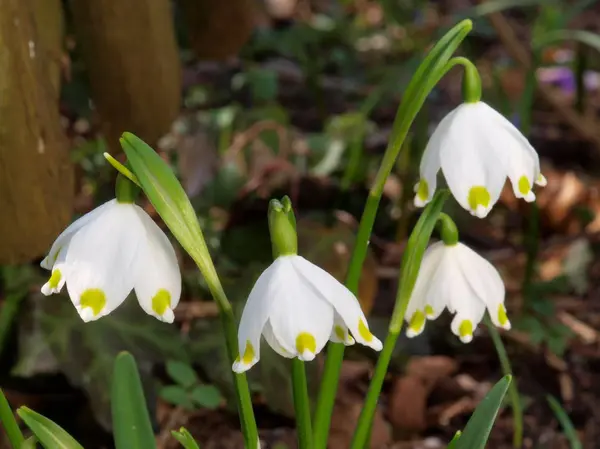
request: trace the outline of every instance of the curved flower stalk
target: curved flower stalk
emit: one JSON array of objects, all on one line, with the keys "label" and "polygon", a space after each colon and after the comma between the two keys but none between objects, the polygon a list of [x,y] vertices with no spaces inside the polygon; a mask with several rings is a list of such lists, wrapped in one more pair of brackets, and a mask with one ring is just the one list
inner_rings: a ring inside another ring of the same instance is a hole
[{"label": "curved flower stalk", "polygon": [[175,252],[166,235],[140,207],[126,200],[113,199],[96,208],[73,223],[58,236],[46,258],[41,263],[42,267],[51,271],[51,276],[41,290],[44,295],[60,292],[65,283],[72,302],[83,321],[93,321],[113,312],[134,289],[140,305],[144,311],[162,321],[171,323],[174,319],[173,310],[179,302],[181,291],[181,276]]},{"label": "curved flower stalk", "polygon": [[538,155],[525,136],[509,121],[487,104],[481,101],[463,103],[447,115],[439,124],[430,139],[423,155],[420,166],[420,181],[415,187],[415,205],[422,207],[430,201],[436,189],[438,173],[441,169],[452,193],[461,206],[477,217],[482,218],[486,216],[498,199],[507,177],[510,179],[515,196],[529,202],[535,201],[535,195],[532,190],[532,185],[546,186],[546,178],[541,174]]},{"label": "curved flower stalk", "polygon": [[284,357],[310,361],[322,350],[328,340],[349,345],[356,341],[377,350],[381,350],[383,344],[370,331],[365,317],[355,296],[329,273],[296,254],[296,243],[295,222],[289,199],[285,197],[281,202],[274,200],[270,204],[269,219],[275,261],[262,273],[252,290],[243,311],[238,332],[238,341],[240,356],[233,365],[233,371],[244,372],[259,361],[261,335],[276,352]]},{"label": "curved flower stalk", "polygon": [[405,319],[408,323],[407,336],[414,337],[423,332],[426,321],[436,319],[446,308],[455,315],[451,324],[451,331],[466,344],[472,340],[474,330],[483,318],[486,308],[494,325],[506,329],[511,327],[504,304],[505,294],[504,284],[497,270],[486,260],[462,243],[448,244],[441,241],[430,246],[425,253],[414,288],[405,313]]}]

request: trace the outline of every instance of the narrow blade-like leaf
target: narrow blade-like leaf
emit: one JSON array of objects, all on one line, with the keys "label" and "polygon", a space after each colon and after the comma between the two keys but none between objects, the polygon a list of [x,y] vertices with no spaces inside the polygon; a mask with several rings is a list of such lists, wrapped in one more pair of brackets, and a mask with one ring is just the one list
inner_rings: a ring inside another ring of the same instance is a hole
[{"label": "narrow blade-like leaf", "polygon": [[484,449],[486,443],[498,412],[512,379],[511,375],[507,375],[502,378],[490,391],[474,411],[465,428],[453,447],[455,449]]},{"label": "narrow blade-like leaf", "polygon": [[114,366],[111,397],[112,405],[112,415],[114,431],[114,438],[116,449],[156,449],[156,444],[137,366],[132,355],[123,351],[116,357]]},{"label": "narrow blade-like leaf", "polygon": [[60,426],[49,419],[27,407],[23,406],[16,410],[19,416],[31,430],[39,442],[45,449],[83,449],[83,447],[68,433]]}]

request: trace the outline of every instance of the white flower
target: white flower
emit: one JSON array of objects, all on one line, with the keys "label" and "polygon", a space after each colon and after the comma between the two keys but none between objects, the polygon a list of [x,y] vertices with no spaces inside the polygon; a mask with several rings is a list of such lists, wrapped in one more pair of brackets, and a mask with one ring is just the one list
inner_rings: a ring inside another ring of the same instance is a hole
[{"label": "white flower", "polygon": [[181,292],[181,276],[173,247],[164,233],[140,207],[132,203],[121,203],[114,199],[100,206],[77,220],[61,233],[52,246],[48,255],[41,263],[42,267],[52,271],[50,279],[40,290],[46,295],[59,292],[66,283],[69,295],[78,313],[85,322],[95,320],[110,313],[118,307],[134,289],[141,307],[147,313],[165,322],[172,322],[174,318],[173,308],[178,304]]},{"label": "white flower", "polygon": [[240,373],[246,371],[259,360],[261,334],[276,352],[287,358],[297,357],[304,361],[314,360],[316,354],[320,352],[328,340],[352,345],[355,340],[376,350],[381,350],[382,344],[369,330],[367,322],[357,299],[350,291],[327,272],[300,256],[295,255],[279,256],[259,277],[250,294],[242,314],[238,335],[240,356],[233,365],[233,371]]},{"label": "white flower", "polygon": [[487,215],[499,197],[507,176],[511,181],[515,196],[530,202],[536,200],[532,188],[534,183],[541,186],[546,185],[546,180],[540,172],[539,159],[537,153],[527,140],[513,124],[484,102],[464,103],[447,115],[439,124],[430,139],[422,157],[420,168],[420,181],[415,187],[415,204],[420,208],[431,200],[436,189],[437,173],[441,168],[451,192],[462,207],[481,218]]},{"label": "white flower", "polygon": [[446,307],[454,315],[451,325],[452,332],[466,344],[472,340],[474,330],[482,319],[486,308],[494,325],[508,330],[511,326],[504,307],[505,288],[499,273],[488,261],[463,244],[447,245],[442,242],[437,242],[429,247],[424,255],[417,279],[404,317],[408,323],[407,337],[414,337],[423,331],[426,319],[436,319]]}]

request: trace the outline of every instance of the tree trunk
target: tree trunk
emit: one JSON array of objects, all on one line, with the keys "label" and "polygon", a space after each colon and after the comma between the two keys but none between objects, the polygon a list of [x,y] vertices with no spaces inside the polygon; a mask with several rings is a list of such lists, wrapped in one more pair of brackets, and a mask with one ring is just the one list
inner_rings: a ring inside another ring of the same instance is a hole
[{"label": "tree trunk", "polygon": [[113,151],[121,151],[118,139],[124,131],[130,131],[152,144],[168,131],[179,111],[181,94],[181,71],[174,30],[170,0],[75,0],[71,2],[78,39],[91,84],[93,100],[99,113],[109,145]]},{"label": "tree trunk", "polygon": [[49,58],[37,34],[31,0],[0,0],[0,245],[0,264],[22,263],[43,255],[54,239],[70,221],[73,201],[73,172],[69,159],[67,142],[61,128],[56,94],[49,77]]},{"label": "tree trunk", "polygon": [[221,60],[236,55],[249,38],[255,26],[256,13],[254,8],[255,0],[179,0],[184,11],[193,50],[198,58],[208,60]]},{"label": "tree trunk", "polygon": [[61,0],[33,0],[32,4],[39,44],[43,47],[47,60],[47,72],[57,100],[58,100],[60,92],[61,68],[61,60],[63,53],[64,25],[63,8]]}]

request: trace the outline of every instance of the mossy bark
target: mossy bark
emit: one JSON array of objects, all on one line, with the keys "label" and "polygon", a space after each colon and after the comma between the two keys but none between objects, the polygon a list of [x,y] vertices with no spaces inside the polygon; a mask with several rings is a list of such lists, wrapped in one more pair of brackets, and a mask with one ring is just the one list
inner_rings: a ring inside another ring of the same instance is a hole
[{"label": "mossy bark", "polygon": [[92,91],[92,97],[104,126],[104,131],[112,151],[120,151],[118,139],[124,131],[131,131],[152,145],[168,131],[180,108],[181,92],[181,69],[175,35],[170,0],[128,0],[124,1],[108,0],[76,0],[71,2],[79,46],[86,65]]},{"label": "mossy bark", "polygon": [[198,58],[208,60],[221,60],[236,55],[249,38],[254,28],[256,16],[255,7],[255,0],[179,0],[184,11],[192,47]]},{"label": "mossy bark", "polygon": [[73,173],[68,154],[68,144],[61,128],[56,93],[49,76],[49,56],[39,39],[40,33],[36,33],[32,0],[0,0],[0,265],[26,262],[44,254],[54,239],[70,221],[73,201]]}]

